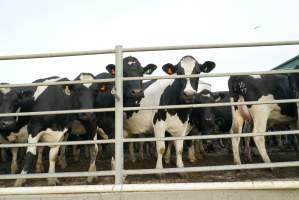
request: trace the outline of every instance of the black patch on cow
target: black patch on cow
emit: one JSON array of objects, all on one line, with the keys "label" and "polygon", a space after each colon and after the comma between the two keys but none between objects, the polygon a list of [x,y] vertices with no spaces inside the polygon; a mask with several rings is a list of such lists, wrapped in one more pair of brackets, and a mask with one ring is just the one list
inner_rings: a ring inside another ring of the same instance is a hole
[{"label": "black patch on cow", "polygon": [[26,152],[26,155],[24,160],[24,164],[23,171],[27,172],[28,173],[32,172],[33,170],[32,165],[33,167],[36,159],[36,156],[30,152]]}]

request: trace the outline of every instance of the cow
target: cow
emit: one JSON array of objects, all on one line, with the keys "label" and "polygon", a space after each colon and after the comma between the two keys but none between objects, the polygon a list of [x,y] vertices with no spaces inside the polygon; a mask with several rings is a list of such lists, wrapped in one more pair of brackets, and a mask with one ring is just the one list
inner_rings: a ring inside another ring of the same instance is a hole
[{"label": "cow", "polygon": [[[93,108],[94,94],[91,87],[92,84],[76,84],[74,85],[62,85],[38,86],[33,96],[34,104],[32,108],[32,112],[43,111],[67,110],[76,109],[89,109]],[[96,129],[96,119],[93,113],[78,113],[80,114],[69,115],[53,115],[31,116],[28,125],[28,131],[29,135],[28,139],[28,143],[38,143],[39,141],[46,142],[58,142],[63,140],[65,135],[70,129],[72,121],[76,119],[82,123],[87,131],[87,133],[83,138],[87,140],[97,140]],[[21,174],[26,174],[32,170],[31,168],[36,156],[36,146],[28,146],[24,162],[24,166]],[[55,173],[55,163],[59,149],[59,146],[51,146],[49,154],[49,173]],[[96,171],[95,160],[98,152],[97,145],[90,145],[90,164],[89,171]],[[82,80],[89,80],[94,79],[92,75],[86,73],[82,73],[75,79]],[[56,77],[51,79],[47,79],[42,82],[65,81],[69,80],[65,78]],[[48,178],[48,185],[55,185],[59,182],[57,178]],[[25,183],[25,179],[17,179],[14,186],[20,186]],[[87,182],[91,183],[95,177],[88,177]]]},{"label": "cow", "polygon": [[[155,110],[141,110],[133,112],[129,115],[127,115],[124,121],[124,130],[128,133],[133,134],[148,133],[146,134],[154,133],[155,137],[164,137],[167,130],[172,136],[185,136],[190,132],[191,128],[189,121],[189,117],[191,109],[157,109]],[[198,78],[184,78],[180,79],[172,79],[158,80],[147,87],[144,91],[144,97],[140,97],[140,101],[136,102],[135,106],[141,106],[139,107],[150,106],[168,105],[187,104],[192,103],[193,98],[197,91],[198,87]],[[194,57],[190,56],[184,56],[179,62],[179,63],[175,65],[168,63],[162,66],[163,71],[171,75],[173,74],[182,75],[200,74],[202,72],[209,73],[215,66],[215,62],[207,61],[203,64],[198,63]],[[156,144],[157,156],[156,169],[162,169],[163,167],[162,158],[165,151],[165,141],[157,141]],[[176,140],[175,145],[177,158],[176,163],[176,167],[185,167],[182,160],[183,144],[183,140]]]},{"label": "cow", "polygon": [[[26,112],[30,112],[32,108],[33,104],[33,94],[37,87],[20,87],[18,88],[0,88],[0,112],[3,113]],[[4,117],[0,118],[0,133],[3,140],[5,140],[0,143],[27,143],[28,138],[28,134],[27,125],[29,121],[30,116],[22,116],[18,117]],[[17,172],[18,168],[17,160],[17,156],[19,148],[14,146],[11,150],[12,154],[11,173],[14,174]],[[36,172],[42,172],[43,170],[42,157],[43,147],[38,147],[38,158],[36,164]],[[43,82],[43,78],[35,81],[36,82]]]},{"label": "cow", "polygon": [[[230,96],[235,102],[240,101],[240,102],[249,101],[260,101],[258,102],[295,98],[289,83],[288,76],[284,75],[247,75],[245,76],[230,76],[228,83]],[[246,123],[253,123],[253,133],[266,132],[267,126],[271,126],[275,124],[285,124],[290,125],[291,129],[296,129],[297,125],[298,113],[296,103],[280,103],[282,104],[272,103],[274,104],[250,105],[236,106],[245,122]],[[265,144],[265,136],[255,136],[253,139],[260,155],[265,163],[270,163],[271,161],[268,155]],[[236,164],[241,164],[239,152],[239,138],[233,138],[233,143],[234,159]]]},{"label": "cow", "polygon": [[[144,90],[149,84],[147,83],[143,84],[142,80],[132,80],[124,82],[123,87],[123,102],[125,107],[135,106],[139,106],[140,99],[144,97]],[[132,56],[128,56],[123,59],[123,77],[139,77],[151,74],[156,70],[157,66],[153,64],[149,64],[143,68],[138,59]],[[98,91],[95,102],[95,108],[114,107],[115,104],[114,97],[111,92],[114,90],[114,83],[99,83],[98,86]],[[107,134],[109,139],[114,138],[115,127],[114,126],[114,121],[115,119],[114,112],[100,112],[96,113],[97,119],[97,125]],[[113,78],[115,75],[115,64],[110,64],[106,66],[106,70],[110,73],[102,73],[96,76],[96,79],[102,79]],[[114,150],[113,145],[109,145],[111,160],[112,158],[112,168],[114,168],[114,156],[113,158]],[[133,111],[123,113],[127,116],[130,116],[135,112]],[[123,136],[127,137],[128,133]]]}]

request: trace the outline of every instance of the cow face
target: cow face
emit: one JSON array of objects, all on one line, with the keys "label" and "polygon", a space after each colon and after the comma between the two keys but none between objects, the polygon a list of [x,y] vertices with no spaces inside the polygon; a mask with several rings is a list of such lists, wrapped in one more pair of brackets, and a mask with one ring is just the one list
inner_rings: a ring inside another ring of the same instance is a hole
[{"label": "cow face", "polygon": [[[196,108],[192,111],[193,116],[192,117],[197,127],[202,134],[207,134],[212,133],[216,130],[215,116],[213,111],[213,107],[203,107],[201,108]],[[225,94],[221,93],[213,93],[210,91],[205,89],[198,93],[196,94],[194,98],[194,103],[197,104],[205,104],[218,102],[222,100],[225,96]]]},{"label": "cow face", "polygon": [[[207,61],[203,64],[199,64],[192,56],[184,56],[177,65],[172,65],[171,63],[165,64],[162,68],[166,73],[170,75],[174,74],[181,75],[186,75],[199,74],[203,72],[207,73],[213,70],[215,66],[215,62]],[[178,90],[180,91],[180,98],[183,103],[192,103],[192,100],[197,91],[198,87],[198,78],[183,78],[181,79],[177,79],[174,81],[178,82],[178,86],[179,86]]]},{"label": "cow face", "polygon": [[[20,109],[24,106],[29,105],[32,101],[33,103],[33,91],[24,89],[17,89],[1,88],[0,91],[0,113],[14,113],[20,111]],[[16,122],[17,124],[18,117],[3,117],[1,118],[0,119],[0,129],[6,129],[4,130],[10,129],[14,129],[16,126]]]},{"label": "cow face", "polygon": [[[90,109],[94,108],[94,104],[95,94],[93,90],[92,83],[88,83],[86,84],[79,84],[71,85],[70,88],[72,97],[73,105],[75,109]],[[95,119],[95,115],[92,113],[79,113],[77,117],[81,120],[86,120]],[[94,78],[93,74],[87,73],[82,73],[74,80],[93,80]]]},{"label": "cow face", "polygon": [[[157,67],[156,65],[152,64],[147,65],[146,67],[142,67],[140,63],[137,58],[129,56],[123,59],[123,76],[126,77],[141,77],[145,74],[151,74]],[[123,86],[123,93],[125,100],[131,99],[135,101],[144,97],[142,82],[142,80],[133,80],[129,81],[124,81]],[[115,75],[115,65],[111,64],[106,67],[106,68],[110,74]]]}]

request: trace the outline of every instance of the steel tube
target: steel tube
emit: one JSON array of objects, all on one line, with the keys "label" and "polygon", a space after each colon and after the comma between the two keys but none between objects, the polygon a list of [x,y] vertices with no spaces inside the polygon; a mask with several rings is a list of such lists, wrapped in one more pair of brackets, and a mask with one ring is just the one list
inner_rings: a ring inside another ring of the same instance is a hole
[{"label": "steel tube", "polygon": [[124,174],[129,175],[144,175],[148,174],[165,173],[175,173],[188,172],[192,172],[223,171],[237,170],[254,169],[274,168],[293,167],[298,167],[299,165],[299,161],[292,161],[290,162],[285,162],[265,163],[248,164],[234,165],[230,165],[214,166],[194,167],[174,168],[154,169],[148,169],[128,170],[124,170]]},{"label": "steel tube", "polygon": [[276,180],[274,181],[256,181],[234,182],[214,182],[192,183],[166,183],[144,184],[134,184],[112,185],[84,185],[84,187],[79,185],[73,186],[59,186],[53,187],[49,186],[31,187],[20,187],[16,188],[12,187],[6,188],[0,188],[0,195],[40,195],[45,194],[49,195],[54,194],[85,194],[90,193],[129,192],[153,192],[180,191],[187,191],[210,190],[248,190],[283,189],[299,189],[299,181],[297,180],[290,181],[288,180],[282,181]]},{"label": "steel tube", "polygon": [[[163,79],[167,79],[188,78],[194,78],[215,77],[233,76],[250,75],[261,75],[280,74],[284,74],[299,73],[299,70],[271,70],[269,71],[261,71],[245,72],[223,73],[209,73],[205,74],[183,75],[176,75],[160,76],[156,76],[134,77],[123,77],[123,81],[138,80],[144,80]],[[115,81],[114,77],[109,79],[105,79],[87,80],[64,81],[54,82],[36,83],[14,84],[2,84],[1,83],[0,88],[4,88],[23,87],[35,87],[39,86],[58,85],[75,84],[94,83],[113,82]]]},{"label": "steel tube", "polygon": [[[161,141],[165,141],[182,140],[186,140],[207,139],[214,139],[225,138],[246,137],[263,136],[280,135],[284,135],[299,134],[299,130],[293,130],[289,131],[280,131],[270,132],[250,133],[230,134],[226,134],[204,135],[188,136],[180,137],[174,137],[152,138],[127,138],[123,139],[123,142],[142,142]],[[4,144],[0,144],[0,148],[22,147],[35,146],[45,146],[66,145],[73,145],[94,144],[98,144],[115,143],[115,139],[110,139],[108,140],[100,140],[92,141],[94,140],[82,141],[70,141],[64,142],[42,143],[20,143]]]},{"label": "steel tube", "polygon": [[[297,40],[293,40],[295,41],[285,41],[263,42],[241,43],[234,43],[214,44],[210,44],[188,45],[181,45],[165,46],[143,47],[123,48],[123,52],[130,52],[153,51],[158,51],[177,50],[200,49],[226,48],[231,48],[250,47],[271,46],[294,45],[299,45],[299,41]],[[104,50],[80,51],[67,52],[49,53],[26,54],[17,55],[14,55],[0,56],[0,60],[13,60],[22,59],[45,58],[59,57],[78,56],[95,55],[100,54],[110,54],[115,53],[115,49],[108,49]]]},{"label": "steel tube", "polygon": [[99,176],[112,176],[114,175],[114,171],[98,171],[96,172],[69,172],[51,173],[43,173],[25,174],[16,174],[0,175],[0,180],[5,180],[23,178],[33,179],[50,178],[55,177],[60,178],[79,177]]},{"label": "steel tube", "polygon": [[122,184],[123,182],[123,167],[124,163],[123,156],[124,156],[123,149],[123,79],[123,57],[122,46],[116,46],[116,54],[115,61],[116,65],[115,82],[115,96],[116,94],[115,103],[115,162],[115,172],[116,170],[115,177],[115,184]]},{"label": "steel tube", "polygon": [[50,82],[34,83],[16,84],[0,84],[0,88],[6,88],[23,87],[34,87],[41,86],[58,85],[70,85],[77,84],[94,83],[112,82],[114,82],[114,78],[109,78],[111,79],[103,79],[85,80],[77,80],[71,81],[73,80],[68,81],[64,81]]},{"label": "steel tube", "polygon": [[[146,110],[167,109],[177,109],[192,108],[213,107],[220,107],[238,105],[259,105],[263,104],[284,103],[294,103],[299,102],[299,99],[284,99],[284,100],[262,101],[258,101],[236,102],[218,103],[196,104],[175,105],[167,106],[159,106],[137,107],[125,107],[124,106],[123,111]],[[0,117],[15,116],[22,116],[41,115],[45,115],[66,114],[82,113],[93,112],[108,112],[115,111],[115,108],[97,108],[95,109],[90,109],[70,110],[48,111],[36,112],[32,112],[10,113],[0,113]]]},{"label": "steel tube", "polygon": [[12,143],[0,144],[0,148],[4,148],[21,147],[38,146],[55,146],[57,145],[62,146],[79,145],[98,144],[102,144],[115,143],[115,140],[113,139],[109,139],[107,140],[94,140],[76,141],[56,142],[50,142],[32,143]]}]

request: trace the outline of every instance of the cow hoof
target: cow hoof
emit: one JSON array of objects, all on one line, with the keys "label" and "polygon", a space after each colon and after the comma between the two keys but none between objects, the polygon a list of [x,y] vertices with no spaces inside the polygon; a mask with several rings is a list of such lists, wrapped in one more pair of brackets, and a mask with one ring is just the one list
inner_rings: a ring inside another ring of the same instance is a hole
[{"label": "cow hoof", "polygon": [[26,181],[26,179],[17,179],[14,184],[15,187],[20,187],[24,185]]},{"label": "cow hoof", "polygon": [[136,159],[135,155],[134,157],[131,157],[131,162],[135,163],[137,159]]},{"label": "cow hoof", "polygon": [[196,163],[197,161],[198,160],[194,157],[191,159],[189,159],[189,162],[192,163]]},{"label": "cow hoof", "polygon": [[87,180],[87,184],[91,184],[97,180],[97,177],[88,177]]},{"label": "cow hoof", "polygon": [[59,184],[61,182],[56,178],[48,178],[48,185],[51,186],[55,186]]},{"label": "cow hoof", "polygon": [[187,179],[189,178],[189,175],[186,173],[180,173],[178,174],[180,178]]},{"label": "cow hoof", "polygon": [[37,165],[36,163],[36,172],[39,173],[43,173],[45,171],[44,168],[43,164],[42,163],[38,163]]}]

